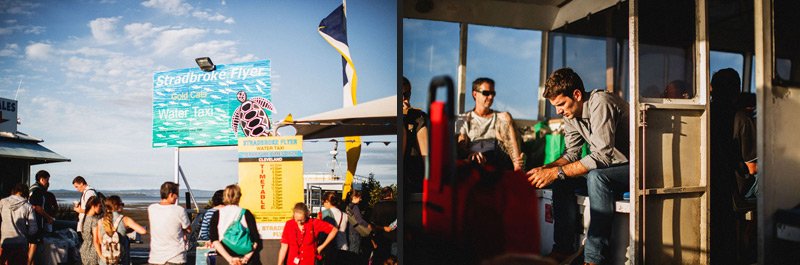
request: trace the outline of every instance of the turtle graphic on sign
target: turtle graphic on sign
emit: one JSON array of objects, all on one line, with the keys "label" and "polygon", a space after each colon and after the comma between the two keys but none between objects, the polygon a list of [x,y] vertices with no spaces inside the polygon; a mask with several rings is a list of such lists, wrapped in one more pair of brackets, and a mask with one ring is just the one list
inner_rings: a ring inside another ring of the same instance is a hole
[{"label": "turtle graphic on sign", "polygon": [[271,125],[269,118],[264,110],[268,110],[274,113],[276,111],[272,103],[267,99],[259,97],[248,99],[245,91],[239,91],[237,94],[237,99],[242,103],[234,112],[231,118],[232,129],[234,133],[238,133],[238,127],[241,126],[244,134],[248,137],[272,136]]}]

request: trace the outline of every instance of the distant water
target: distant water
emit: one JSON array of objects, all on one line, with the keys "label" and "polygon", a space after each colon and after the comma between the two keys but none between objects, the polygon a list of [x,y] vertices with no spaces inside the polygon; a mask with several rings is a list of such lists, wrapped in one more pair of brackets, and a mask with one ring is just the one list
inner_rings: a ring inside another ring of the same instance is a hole
[{"label": "distant water", "polygon": [[[160,197],[144,196],[131,196],[127,197],[125,196],[121,196],[123,203],[128,204],[145,204],[156,203],[160,201]],[[63,196],[57,197],[58,204],[69,204],[80,199],[80,196]],[[211,197],[196,197],[197,204],[203,204],[209,201]],[[185,203],[185,197],[181,197],[179,200],[180,205]]]}]

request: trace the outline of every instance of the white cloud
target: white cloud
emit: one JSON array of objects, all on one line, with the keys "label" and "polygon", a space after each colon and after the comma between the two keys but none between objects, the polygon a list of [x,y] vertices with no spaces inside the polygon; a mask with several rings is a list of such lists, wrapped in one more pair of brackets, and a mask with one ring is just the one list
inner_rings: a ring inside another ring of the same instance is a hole
[{"label": "white cloud", "polygon": [[183,2],[183,0],[149,0],[141,3],[142,5],[149,8],[155,8],[167,13],[180,16],[188,14],[193,8],[190,4]]},{"label": "white cloud", "polygon": [[207,56],[212,58],[212,60],[225,64],[230,63],[244,62],[257,60],[257,58],[254,54],[239,55],[236,47],[237,43],[229,40],[211,40],[213,41],[198,43],[193,45],[182,50],[183,55],[190,58],[194,58]]},{"label": "white cloud", "polygon": [[19,50],[19,46],[17,44],[11,43],[13,44],[6,44],[6,46],[1,50],[0,51],[0,57],[12,57],[16,55]]},{"label": "white cloud", "polygon": [[182,49],[201,37],[202,36],[207,33],[207,30],[198,28],[185,28],[181,29],[174,29],[162,31],[152,45],[156,55],[163,55],[173,51],[177,51]]},{"label": "white cloud", "polygon": [[98,67],[98,61],[94,60],[87,59],[75,57],[71,57],[66,61],[64,66],[68,72],[75,72],[85,74],[90,72]]},{"label": "white cloud", "polygon": [[40,6],[40,3],[32,3],[31,1],[23,0],[7,0],[5,1],[0,1],[0,13],[13,14],[18,14],[29,15],[33,14],[32,10]]},{"label": "white cloud", "polygon": [[60,53],[68,55],[80,55],[92,57],[107,56],[119,55],[119,53],[100,48],[87,47],[83,47],[76,50],[64,50],[60,51]]},{"label": "white cloud", "polygon": [[230,30],[224,29],[216,29],[215,28],[214,33],[219,35],[226,34],[230,34],[231,32]]},{"label": "white cloud", "polygon": [[45,31],[45,27],[40,26],[22,25],[16,25],[8,27],[0,28],[0,35],[8,35],[14,33],[15,31],[20,32],[22,32],[26,34],[35,34],[37,35],[42,33]]},{"label": "white cloud", "polygon": [[[227,17],[217,12],[211,15],[210,10],[202,11],[204,10],[198,10],[193,6],[181,0],[148,0],[142,3],[143,6],[160,10],[163,12],[177,16],[191,15],[193,17],[200,19],[209,21],[222,22],[228,24],[235,24],[235,19],[231,17]],[[221,5],[225,5],[224,1]]]},{"label": "white cloud", "polygon": [[51,45],[44,43],[34,43],[27,46],[25,50],[26,55],[29,59],[38,60],[45,60],[50,59],[53,49]]},{"label": "white cloud", "polygon": [[236,22],[233,18],[227,17],[219,13],[214,13],[216,14],[212,15],[208,12],[204,11],[194,11],[191,16],[198,18],[206,20],[211,21],[223,22],[227,24],[232,24]]},{"label": "white cloud", "polygon": [[259,60],[260,59],[256,56],[252,54],[248,54],[232,59],[231,62],[234,63],[247,62]]},{"label": "white cloud", "polygon": [[166,29],[168,27],[155,27],[150,23],[133,23],[125,26],[124,29],[127,38],[133,41],[134,45],[142,45],[145,40],[153,38],[160,32]]},{"label": "white cloud", "polygon": [[5,20],[5,23],[9,24],[13,24],[17,22],[17,20],[15,19],[7,19],[9,20]]},{"label": "white cloud", "polygon": [[44,32],[45,31],[45,27],[41,26],[31,26],[29,27],[23,31],[26,34],[33,34],[38,35]]},{"label": "white cloud", "polygon": [[92,21],[88,24],[91,29],[92,35],[96,40],[102,44],[107,44],[115,42],[117,38],[115,31],[116,25],[122,17],[114,17],[98,18]]}]

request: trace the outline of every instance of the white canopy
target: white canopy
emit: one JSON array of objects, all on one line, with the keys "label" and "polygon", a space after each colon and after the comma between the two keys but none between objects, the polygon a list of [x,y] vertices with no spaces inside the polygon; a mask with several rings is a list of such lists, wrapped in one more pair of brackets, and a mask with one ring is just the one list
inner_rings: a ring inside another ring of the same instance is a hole
[{"label": "white canopy", "polygon": [[298,119],[282,121],[278,126],[279,128],[287,125],[295,127],[297,135],[303,135],[303,139],[335,138],[349,136],[392,135],[396,135],[398,130],[397,123],[397,96],[390,96],[383,98],[363,103],[352,107],[348,107],[321,113]]}]

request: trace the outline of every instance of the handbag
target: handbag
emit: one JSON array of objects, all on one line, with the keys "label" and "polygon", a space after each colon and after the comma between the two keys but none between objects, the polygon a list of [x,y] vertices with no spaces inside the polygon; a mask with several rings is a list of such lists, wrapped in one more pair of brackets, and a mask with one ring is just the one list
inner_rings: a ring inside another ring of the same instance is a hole
[{"label": "handbag", "polygon": [[367,237],[372,233],[371,229],[367,226],[362,225],[358,223],[354,215],[351,211],[350,209],[347,210],[348,220],[348,224],[362,237]]},{"label": "handbag", "polygon": [[241,224],[241,220],[246,210],[242,209],[240,213],[234,222],[226,229],[222,242],[229,249],[233,252],[238,255],[245,255],[253,250],[253,243],[250,237],[249,229]]}]

